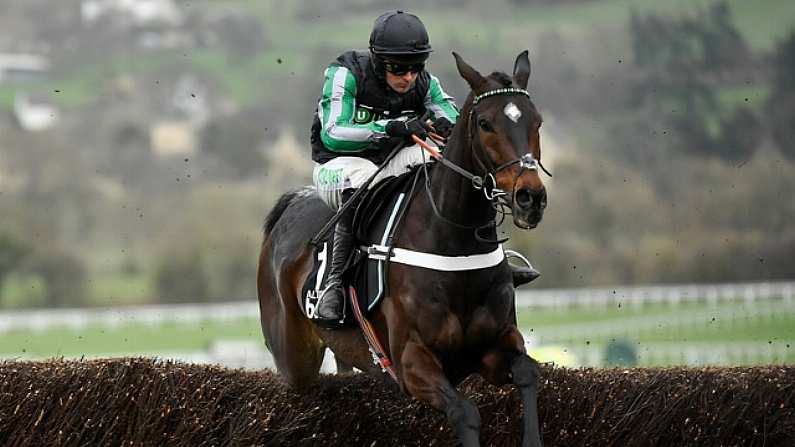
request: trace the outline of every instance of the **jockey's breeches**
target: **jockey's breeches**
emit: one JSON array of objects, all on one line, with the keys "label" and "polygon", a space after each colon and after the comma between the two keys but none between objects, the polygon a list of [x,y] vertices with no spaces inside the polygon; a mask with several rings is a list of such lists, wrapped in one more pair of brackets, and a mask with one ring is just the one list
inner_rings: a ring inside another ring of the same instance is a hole
[{"label": "jockey's breeches", "polygon": [[[349,189],[358,189],[378,170],[378,166],[371,161],[361,157],[351,156],[339,156],[323,164],[316,164],[313,173],[313,182],[321,199],[334,211],[338,210],[342,203],[342,191]],[[377,175],[369,186],[372,187],[385,178],[402,174],[409,171],[412,167],[433,160],[418,144],[401,149]]]}]

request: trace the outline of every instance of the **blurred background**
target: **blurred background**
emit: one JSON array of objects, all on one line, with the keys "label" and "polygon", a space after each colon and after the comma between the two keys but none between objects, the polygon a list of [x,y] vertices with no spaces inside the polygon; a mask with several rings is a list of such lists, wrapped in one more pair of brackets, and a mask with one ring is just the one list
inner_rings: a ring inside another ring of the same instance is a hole
[{"label": "blurred background", "polygon": [[0,357],[22,359],[64,356],[152,355],[251,367],[267,366],[256,304],[255,273],[263,219],[280,194],[310,182],[309,129],[326,65],[347,48],[365,48],[374,18],[399,6],[422,17],[435,50],[428,67],[461,104],[469,92],[449,53],[454,49],[481,72],[510,71],[516,54],[529,48],[533,68],[529,89],[545,120],[542,132],[542,158],[555,177],[546,180],[550,203],[543,223],[530,233],[503,226],[511,247],[527,255],[544,276],[518,293],[520,324],[536,357],[566,365],[749,364],[795,362],[795,164],[795,2],[783,0],[518,0],[466,1],[305,0],[297,1],[149,0],[0,0]]}]

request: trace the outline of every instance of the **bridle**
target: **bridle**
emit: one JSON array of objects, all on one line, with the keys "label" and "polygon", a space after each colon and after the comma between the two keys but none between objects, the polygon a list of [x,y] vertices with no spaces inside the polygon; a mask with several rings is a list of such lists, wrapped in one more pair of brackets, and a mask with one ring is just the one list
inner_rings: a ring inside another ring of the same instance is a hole
[{"label": "bridle", "polygon": [[[532,171],[538,171],[539,167],[551,177],[551,174],[541,165],[540,161],[535,159],[531,152],[496,167],[495,167],[488,156],[483,157],[488,161],[484,163],[477,151],[473,151],[475,159],[484,172],[483,178],[489,180],[492,186],[488,189],[485,180],[479,189],[483,189],[485,195],[487,199],[493,201],[508,194],[504,191],[496,187],[496,177],[499,172],[519,163],[519,169],[514,178],[514,184],[525,170]],[[529,92],[524,89],[509,87],[489,90],[474,97],[472,103],[467,120],[468,131],[470,140],[473,144],[481,148],[480,153],[484,152],[476,137],[476,130],[478,113],[477,112],[477,106],[480,101],[488,97],[506,95],[521,95],[530,98]]]},{"label": "bridle", "polygon": [[[551,177],[551,173],[530,153],[524,155],[494,168],[489,156],[483,155],[488,162],[484,163],[479,154],[474,152],[475,160],[485,174],[479,176],[474,174],[443,157],[437,151],[430,151],[433,156],[445,166],[470,180],[473,187],[478,190],[482,190],[486,199],[493,202],[509,194],[496,186],[496,175],[503,170],[519,163],[520,169],[514,177],[514,183],[525,170],[534,171],[542,170]],[[501,88],[487,91],[474,97],[467,120],[470,141],[475,145],[476,130],[472,124],[477,122],[477,115],[476,106],[483,98],[499,95],[523,95],[529,98],[530,94],[526,90],[517,88]],[[429,149],[428,145],[421,140],[415,139],[417,143],[421,144],[424,148]],[[481,148],[480,152],[484,151],[480,144],[476,145]]]},{"label": "bridle", "polygon": [[[499,223],[495,219],[482,226],[469,227],[451,221],[440,214],[430,193],[429,187],[426,183],[426,188],[434,214],[439,218],[455,226],[462,228],[473,228],[477,230],[487,227],[498,226],[509,212],[512,208],[512,204],[504,198],[509,194],[497,186],[496,177],[499,172],[512,166],[518,164],[519,169],[514,177],[514,185],[525,170],[534,171],[542,170],[551,177],[551,173],[530,153],[495,167],[476,138],[476,129],[473,125],[477,120],[476,106],[484,98],[500,95],[523,95],[530,98],[530,93],[523,89],[506,87],[487,91],[474,97],[467,119],[469,138],[472,145],[479,147],[480,151],[473,151],[474,158],[482,170],[484,175],[478,176],[449,160],[422,140],[415,136],[413,140],[427,151],[444,166],[468,179],[476,190],[482,190],[485,197],[502,216]],[[482,241],[486,241],[478,235],[476,230],[475,237]],[[488,161],[484,163],[478,152]],[[490,242],[504,242],[499,240]]]}]

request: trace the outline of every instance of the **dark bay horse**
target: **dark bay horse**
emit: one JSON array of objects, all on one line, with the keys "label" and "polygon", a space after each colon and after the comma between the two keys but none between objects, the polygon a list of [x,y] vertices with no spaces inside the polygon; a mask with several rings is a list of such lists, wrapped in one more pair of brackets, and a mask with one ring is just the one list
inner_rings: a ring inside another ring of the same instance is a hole
[{"label": "dark bay horse", "polygon": [[[466,446],[479,445],[480,417],[476,406],[454,387],[474,372],[497,386],[512,382],[519,389],[523,405],[523,446],[541,446],[537,406],[538,363],[527,355],[522,335],[516,325],[515,300],[511,271],[506,259],[490,267],[459,271],[445,271],[394,263],[389,264],[388,294],[370,319],[392,363],[396,379],[402,391],[445,412],[459,440]],[[510,207],[515,225],[526,230],[537,227],[546,206],[546,192],[538,171],[541,155],[539,129],[542,120],[526,89],[531,67],[526,50],[515,61],[513,76],[497,72],[484,77],[454,52],[458,71],[472,88],[444,152],[444,157],[461,170],[437,163],[422,182],[427,184],[413,195],[399,232],[395,235],[395,247],[450,257],[492,253],[499,249],[495,222],[497,197]],[[258,288],[263,334],[281,375],[297,390],[316,380],[326,347],[331,349],[340,362],[380,377],[387,377],[374,362],[359,328],[330,330],[321,328],[303,316],[300,290],[312,267],[312,249],[307,243],[333,214],[311,188],[283,195],[267,218],[258,271]],[[474,181],[462,172],[477,175],[481,181]],[[476,238],[473,228],[485,229]]]}]

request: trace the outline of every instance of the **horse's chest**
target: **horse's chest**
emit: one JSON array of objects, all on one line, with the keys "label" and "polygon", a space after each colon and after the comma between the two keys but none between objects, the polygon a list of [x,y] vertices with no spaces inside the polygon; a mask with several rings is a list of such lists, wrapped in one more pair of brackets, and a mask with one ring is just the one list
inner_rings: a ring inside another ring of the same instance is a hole
[{"label": "horse's chest", "polygon": [[496,305],[492,302],[462,310],[439,305],[436,309],[428,309],[423,318],[419,318],[418,325],[419,332],[425,344],[439,352],[461,352],[479,351],[481,347],[486,348],[496,342],[511,322],[510,317],[510,310],[508,306]]}]

